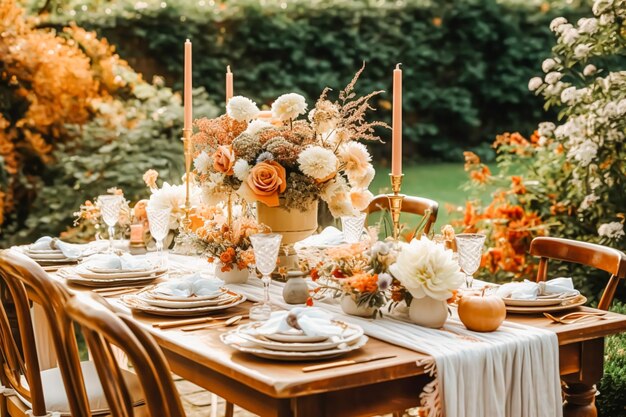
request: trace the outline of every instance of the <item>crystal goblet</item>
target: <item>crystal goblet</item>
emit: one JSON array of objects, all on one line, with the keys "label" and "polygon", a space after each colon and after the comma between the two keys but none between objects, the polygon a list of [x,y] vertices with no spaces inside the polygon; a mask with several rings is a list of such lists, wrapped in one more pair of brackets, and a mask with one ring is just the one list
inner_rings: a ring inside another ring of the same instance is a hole
[{"label": "crystal goblet", "polygon": [[115,230],[115,226],[118,222],[120,211],[122,207],[123,199],[122,195],[112,195],[109,194],[105,195],[100,195],[97,199],[101,214],[104,221],[108,227],[109,243],[109,252],[113,252],[113,241]]},{"label": "crystal goblet", "polygon": [[266,320],[270,318],[271,311],[269,287],[271,282],[271,274],[274,270],[276,266],[279,251],[282,238],[282,235],[274,233],[265,234],[261,233],[249,236],[253,247],[255,258],[255,262],[257,269],[261,272],[264,289],[263,301],[251,307],[249,314],[250,320]]},{"label": "crystal goblet", "polygon": [[473,280],[473,275],[478,269],[480,265],[482,255],[482,251],[486,236],[482,234],[472,233],[464,233],[456,235],[455,239],[457,247],[459,265],[466,276],[466,288],[472,288]]},{"label": "crystal goblet", "polygon": [[164,256],[163,249],[163,242],[169,231],[169,226],[171,210],[170,208],[157,208],[148,206],[146,209],[149,225],[150,232],[156,243],[158,261],[160,266],[163,267],[167,266],[167,261]]},{"label": "crystal goblet", "polygon": [[360,241],[365,227],[365,219],[367,215],[366,213],[360,213],[354,216],[342,216],[341,218],[342,228],[344,240],[348,243],[356,243]]}]

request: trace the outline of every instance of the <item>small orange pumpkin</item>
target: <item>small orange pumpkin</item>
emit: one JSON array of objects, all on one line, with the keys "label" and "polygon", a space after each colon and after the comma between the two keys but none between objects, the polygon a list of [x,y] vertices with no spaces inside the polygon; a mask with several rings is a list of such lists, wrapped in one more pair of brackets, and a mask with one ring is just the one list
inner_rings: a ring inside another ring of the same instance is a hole
[{"label": "small orange pumpkin", "polygon": [[497,330],[504,320],[506,316],[506,309],[505,304],[501,297],[494,295],[489,295],[485,296],[484,293],[480,295],[464,295],[458,302],[458,314],[460,319],[469,330],[480,332],[491,332]]}]

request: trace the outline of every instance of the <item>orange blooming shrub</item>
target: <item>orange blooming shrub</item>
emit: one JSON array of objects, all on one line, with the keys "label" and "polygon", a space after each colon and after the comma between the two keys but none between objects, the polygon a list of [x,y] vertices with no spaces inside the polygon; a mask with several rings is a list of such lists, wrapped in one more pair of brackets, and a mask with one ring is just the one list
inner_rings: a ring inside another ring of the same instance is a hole
[{"label": "orange blooming shrub", "polygon": [[[482,163],[477,155],[471,152],[465,152],[465,169],[468,173],[470,182],[467,188],[483,192],[488,185],[497,187],[489,201],[485,202],[478,198],[468,200],[462,212],[463,216],[453,224],[464,232],[478,232],[487,234],[487,241],[482,260],[483,273],[503,279],[530,277],[534,272],[536,264],[527,253],[531,240],[536,236],[546,234],[548,225],[545,218],[533,207],[537,199],[533,193],[537,189],[529,189],[523,175],[508,175],[502,174],[494,176],[486,165]],[[507,133],[497,137],[494,143],[496,150],[509,156],[529,156],[533,154],[536,140],[527,140],[518,133],[512,134]]]},{"label": "orange blooming shrub", "polygon": [[[92,33],[73,25],[63,29],[62,34],[50,29],[37,28],[35,19],[27,17],[15,0],[0,1],[0,95],[4,98],[0,110],[0,228],[3,232],[16,230],[24,226],[24,221],[42,185],[40,177],[45,169],[56,163],[53,151],[61,144],[69,142],[75,136],[67,126],[83,125],[95,117],[108,118],[111,129],[128,123],[125,113],[119,104],[112,97],[127,85],[119,74],[123,71],[132,71],[125,62],[118,57],[106,40],[99,39]],[[106,106],[106,116],[99,109]]]}]

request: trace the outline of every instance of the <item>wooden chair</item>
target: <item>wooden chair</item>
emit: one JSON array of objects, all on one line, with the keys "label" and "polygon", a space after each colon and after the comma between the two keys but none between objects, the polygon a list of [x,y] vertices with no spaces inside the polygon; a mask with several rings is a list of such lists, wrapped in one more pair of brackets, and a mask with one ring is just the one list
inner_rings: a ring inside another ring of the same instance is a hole
[{"label": "wooden chair", "polygon": [[[18,336],[11,328],[4,305],[0,305],[0,380],[6,387],[15,391],[15,395],[1,399],[6,401],[0,407],[8,416],[45,416],[52,412],[65,416],[75,416],[86,417],[109,414],[109,408],[93,362],[80,362],[73,325],[64,313],[69,294],[45,273],[42,268],[29,258],[13,250],[2,250],[0,254],[0,281],[4,283],[15,309],[19,332]],[[42,371],[39,366],[34,327],[31,315],[31,303],[40,304],[45,314],[45,324],[49,326],[52,334],[52,344],[56,352],[58,367]],[[136,375],[125,370],[124,377],[133,388],[133,403],[138,407],[144,402]]]},{"label": "wooden chair", "polygon": [[131,400],[131,393],[126,384],[111,348],[115,346],[126,353],[137,374],[142,389],[144,393],[149,415],[153,417],[185,417],[181,402],[164,355],[152,337],[127,317],[112,312],[102,297],[95,294],[82,293],[72,296],[67,305],[65,312],[71,320],[81,328],[92,355],[113,417],[133,417],[133,404]]},{"label": "wooden chair", "polygon": [[548,260],[552,259],[590,266],[607,272],[611,274],[610,278],[604,290],[598,305],[599,309],[606,310],[610,307],[620,280],[626,277],[626,254],[616,249],[600,245],[559,238],[547,237],[536,237],[531,243],[530,254],[540,257],[537,278],[537,282],[546,280]]},{"label": "wooden chair", "polygon": [[[431,227],[435,224],[437,217],[439,205],[436,201],[426,198],[408,195],[403,199],[402,210],[403,213],[409,213],[425,217],[424,232],[427,235],[430,231]],[[366,210],[368,215],[375,212],[389,210],[389,201],[386,194],[382,194],[376,196],[370,203]]]}]

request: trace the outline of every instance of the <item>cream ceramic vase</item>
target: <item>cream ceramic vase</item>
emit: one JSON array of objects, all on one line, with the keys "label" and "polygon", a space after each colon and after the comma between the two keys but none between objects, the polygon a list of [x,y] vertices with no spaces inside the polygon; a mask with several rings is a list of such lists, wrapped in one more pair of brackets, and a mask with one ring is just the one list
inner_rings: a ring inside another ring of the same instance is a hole
[{"label": "cream ceramic vase", "polygon": [[375,310],[376,309],[365,304],[359,305],[352,297],[348,295],[344,295],[341,299],[340,305],[344,313],[351,315],[370,318],[373,317]]},{"label": "cream ceramic vase", "polygon": [[411,302],[409,309],[409,316],[412,322],[421,326],[432,328],[439,328],[443,326],[447,319],[449,314],[447,303],[445,300],[438,300],[427,296],[419,299],[414,298]]},{"label": "cream ceramic vase", "polygon": [[215,264],[215,276],[220,279],[224,281],[225,284],[242,284],[247,282],[249,274],[249,271],[246,269],[239,269],[236,265],[229,271],[225,271],[225,272],[221,270],[222,265],[220,261]]}]

